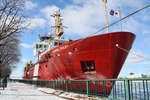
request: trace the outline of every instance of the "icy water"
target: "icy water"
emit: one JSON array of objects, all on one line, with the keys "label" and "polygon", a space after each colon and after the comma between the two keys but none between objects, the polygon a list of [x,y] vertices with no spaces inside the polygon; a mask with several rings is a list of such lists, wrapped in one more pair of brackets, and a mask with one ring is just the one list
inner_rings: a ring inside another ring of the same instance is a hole
[{"label": "icy water", "polygon": [[[129,87],[130,97],[131,99],[129,100],[150,100],[150,81],[132,81],[129,83]],[[111,92],[111,96],[110,94],[109,98],[115,98],[123,100],[127,99],[126,98],[126,92],[125,85],[124,83],[126,82],[116,82],[116,83],[113,88]]]}]

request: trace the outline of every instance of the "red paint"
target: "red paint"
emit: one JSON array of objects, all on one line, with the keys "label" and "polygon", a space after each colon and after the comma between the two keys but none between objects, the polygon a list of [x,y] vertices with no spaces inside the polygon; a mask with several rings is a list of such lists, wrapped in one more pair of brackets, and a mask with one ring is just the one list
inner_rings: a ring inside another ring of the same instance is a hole
[{"label": "red paint", "polygon": [[[43,61],[43,60],[48,53],[50,53],[53,57],[46,59],[46,62],[40,64],[38,76],[39,76],[38,80],[52,80],[63,79],[67,80],[74,79],[108,79],[117,78],[118,75],[121,69],[128,54],[128,53],[121,49],[120,48],[122,48],[128,51],[130,50],[133,42],[135,38],[135,35],[129,32],[113,32],[115,33],[111,33],[93,36],[82,39],[77,40],[70,42],[68,42],[62,45],[51,50],[46,53],[41,57],[41,61]],[[88,61],[90,60],[94,60],[95,64],[95,70],[94,74],[86,74],[82,72],[80,61]],[[33,74],[33,73],[32,69],[30,73],[31,78]],[[73,53],[71,55],[67,54],[69,53]],[[119,48],[116,45],[117,43],[119,46]],[[64,49],[65,45],[67,47]],[[26,76],[26,74],[23,75]],[[55,51],[57,52],[52,52]]]},{"label": "red paint", "polygon": [[22,77],[26,80],[32,80],[33,79],[34,67],[35,66],[29,68],[29,70],[28,68],[26,72],[24,72],[24,77]]},{"label": "red paint", "polygon": [[[132,44],[135,38],[135,34],[128,32],[113,32],[115,33],[111,33],[93,36],[82,39],[77,40],[70,42],[68,42],[64,44],[49,51],[42,55],[40,61],[43,61],[45,57],[45,62],[41,63],[40,63],[38,75],[38,80],[59,80],[57,79],[66,80],[73,80],[71,79],[78,80],[99,79],[110,79],[117,78],[117,77],[119,73],[132,46]],[[81,63],[79,62],[84,61],[91,61],[91,60],[95,62],[95,71],[86,73],[85,74],[82,70]],[[31,80],[33,77],[34,70],[34,66],[26,70],[30,73],[27,76],[27,72],[24,72],[24,79]],[[96,87],[95,88],[95,83],[90,83],[89,85],[91,90],[89,91],[97,91],[100,93],[106,92],[100,88],[99,89],[98,91]],[[113,86],[114,83],[110,82],[106,82],[109,84],[106,84],[107,95],[109,95]],[[86,90],[86,83],[82,83],[83,90]],[[103,89],[103,83],[98,83],[98,87],[102,87]],[[46,55],[48,55],[48,53],[53,57],[46,57]],[[69,90],[71,84],[69,82]],[[72,86],[72,89],[74,89],[74,86]]]}]

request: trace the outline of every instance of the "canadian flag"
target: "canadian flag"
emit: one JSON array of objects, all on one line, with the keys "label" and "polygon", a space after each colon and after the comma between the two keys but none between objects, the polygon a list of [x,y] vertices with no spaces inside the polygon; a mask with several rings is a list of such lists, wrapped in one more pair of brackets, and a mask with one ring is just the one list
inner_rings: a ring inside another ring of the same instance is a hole
[{"label": "canadian flag", "polygon": [[119,11],[115,11],[112,9],[111,8],[110,15],[119,17],[120,15]]}]

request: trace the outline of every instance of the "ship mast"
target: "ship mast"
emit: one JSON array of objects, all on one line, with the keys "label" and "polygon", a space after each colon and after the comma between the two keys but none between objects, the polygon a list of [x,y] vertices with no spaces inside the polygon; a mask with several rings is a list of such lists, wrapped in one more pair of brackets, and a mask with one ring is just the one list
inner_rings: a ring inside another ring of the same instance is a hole
[{"label": "ship mast", "polygon": [[107,32],[109,32],[109,24],[107,12],[107,7],[106,6],[107,0],[102,0],[104,4],[105,13],[106,23],[107,28]]},{"label": "ship mast", "polygon": [[55,38],[58,39],[62,36],[64,32],[63,28],[62,19],[59,17],[61,17],[60,12],[60,8],[57,12],[56,10],[55,19],[55,26],[52,26],[52,28],[55,28]]}]

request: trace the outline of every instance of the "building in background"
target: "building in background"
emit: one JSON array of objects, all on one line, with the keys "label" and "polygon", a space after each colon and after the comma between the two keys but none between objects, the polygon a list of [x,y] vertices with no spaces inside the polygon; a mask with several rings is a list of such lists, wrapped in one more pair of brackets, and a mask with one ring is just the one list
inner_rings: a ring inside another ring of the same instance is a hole
[{"label": "building in background", "polygon": [[140,74],[131,73],[127,76],[125,77],[128,78],[144,78],[148,77],[148,75]]}]

